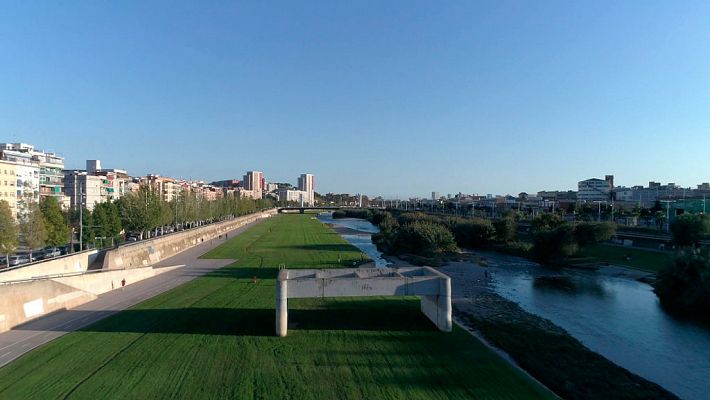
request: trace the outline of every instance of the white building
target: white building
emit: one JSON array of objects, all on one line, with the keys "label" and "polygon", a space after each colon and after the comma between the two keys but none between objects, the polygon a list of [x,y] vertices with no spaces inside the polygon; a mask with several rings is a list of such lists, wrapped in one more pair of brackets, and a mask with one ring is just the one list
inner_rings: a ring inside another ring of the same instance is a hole
[{"label": "white building", "polygon": [[[57,155],[55,153],[38,150],[32,145],[24,143],[0,143],[0,152],[2,152],[2,159],[8,161],[16,163],[25,167],[18,169],[19,174],[18,181],[22,180],[21,190],[24,197],[28,192],[36,193],[36,201],[41,197],[54,197],[62,205],[65,201],[63,192],[64,164],[64,158]],[[35,178],[35,168],[37,169]]]},{"label": "white building", "polygon": [[314,202],[310,201],[309,193],[305,191],[283,188],[278,190],[278,195],[279,201],[290,202],[295,202],[299,205],[304,206],[312,206]]},{"label": "white building", "polygon": [[596,178],[578,181],[578,187],[577,200],[582,202],[601,201],[605,201],[610,200],[610,191],[611,187],[609,181]]},{"label": "white building", "polygon": [[312,206],[315,204],[315,182],[314,175],[305,173],[300,175],[298,179],[298,190],[305,193],[305,197],[304,201],[307,205]]}]

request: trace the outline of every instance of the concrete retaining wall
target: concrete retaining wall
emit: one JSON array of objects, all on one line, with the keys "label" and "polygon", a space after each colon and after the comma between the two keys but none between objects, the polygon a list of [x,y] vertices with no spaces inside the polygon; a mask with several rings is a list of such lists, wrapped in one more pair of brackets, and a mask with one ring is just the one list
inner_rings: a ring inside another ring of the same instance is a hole
[{"label": "concrete retaining wall", "polygon": [[0,285],[0,332],[6,331],[15,326],[58,310],[74,307],[95,299],[96,295],[50,280],[37,280],[35,281]]},{"label": "concrete retaining wall", "polygon": [[144,241],[110,250],[106,253],[103,266],[104,270],[124,268],[134,268],[152,265],[201,243],[217,237],[245,225],[260,219],[268,217],[276,213],[276,209],[266,212],[253,214],[218,223],[213,224]]},{"label": "concrete retaining wall", "polygon": [[129,285],[165,272],[171,271],[182,266],[160,268],[147,267],[99,272],[92,272],[71,276],[41,279],[0,285],[0,332],[6,331],[15,326],[58,310],[73,308],[97,298],[97,296],[112,290],[121,288],[121,282],[124,278]]},{"label": "concrete retaining wall", "polygon": [[149,267],[135,268],[123,270],[112,270],[66,277],[54,278],[52,280],[95,295],[99,295],[118,288],[122,287],[122,280],[126,279],[126,286],[165,272],[173,270],[182,266],[157,268]]},{"label": "concrete retaining wall", "polygon": [[6,271],[0,272],[0,282],[5,282],[17,280],[30,279],[37,276],[54,275],[70,273],[85,272],[98,255],[98,250],[89,250],[35,263]]}]

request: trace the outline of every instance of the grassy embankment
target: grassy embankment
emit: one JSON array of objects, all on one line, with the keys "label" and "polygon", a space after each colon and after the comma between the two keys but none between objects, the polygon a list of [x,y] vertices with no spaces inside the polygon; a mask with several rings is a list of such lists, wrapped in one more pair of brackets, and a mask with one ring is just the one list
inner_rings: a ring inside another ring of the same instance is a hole
[{"label": "grassy embankment", "polygon": [[608,244],[597,244],[583,247],[582,247],[577,256],[586,258],[592,261],[606,262],[613,265],[625,266],[650,272],[657,273],[667,265],[672,260],[672,252],[667,252],[625,247]]},{"label": "grassy embankment", "polygon": [[[344,266],[360,260],[360,253],[327,227],[305,215],[283,215],[271,219],[232,239],[205,256],[236,258],[238,262],[165,293],[77,332],[66,335],[31,352],[0,370],[0,399],[101,398],[129,398],[152,399],[175,398],[269,398],[282,399],[387,398],[392,399],[479,398],[513,399],[550,397],[544,390],[512,368],[463,330],[457,328],[450,334],[440,332],[420,313],[418,300],[414,298],[357,298],[291,300],[289,320],[294,326],[286,338],[274,337],[274,281],[279,263],[285,263],[289,268],[334,266],[339,255]],[[258,276],[257,284],[252,283],[252,276]]]}]

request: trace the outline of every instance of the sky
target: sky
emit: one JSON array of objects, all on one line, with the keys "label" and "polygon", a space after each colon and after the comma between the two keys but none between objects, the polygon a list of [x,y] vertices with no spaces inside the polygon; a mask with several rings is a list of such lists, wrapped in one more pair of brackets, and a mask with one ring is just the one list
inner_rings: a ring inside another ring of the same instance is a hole
[{"label": "sky", "polygon": [[300,172],[314,173],[318,192],[344,192],[391,197],[430,196],[432,192],[494,194],[576,189],[577,180],[613,174],[620,185],[646,184],[651,180],[691,186],[710,180],[710,1],[358,1],[354,2],[312,1],[188,1],[165,1],[88,1],[2,2],[0,9],[0,141],[29,143],[64,156],[67,168],[83,168],[86,159],[100,159],[104,167],[127,169],[131,175],[150,174],[208,180],[240,178],[246,170],[262,170],[269,181],[295,183]]}]

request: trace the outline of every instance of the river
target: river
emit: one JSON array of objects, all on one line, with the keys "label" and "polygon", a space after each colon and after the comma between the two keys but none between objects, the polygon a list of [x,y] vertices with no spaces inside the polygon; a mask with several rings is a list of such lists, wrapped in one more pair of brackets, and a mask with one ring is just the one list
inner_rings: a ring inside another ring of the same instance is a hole
[{"label": "river", "polygon": [[[497,253],[487,252],[482,254],[486,258],[491,276],[489,287],[496,293],[518,304],[527,311],[548,319],[566,330],[589,348],[634,373],[659,384],[682,398],[692,400],[708,399],[710,391],[710,328],[696,323],[675,318],[664,311],[650,285],[633,280],[598,273],[566,269],[560,272],[548,270],[529,260]],[[371,241],[370,235],[377,232],[377,228],[367,221],[356,219],[333,219],[331,214],[319,214],[320,221],[360,231],[357,235],[341,235],[347,240],[367,254],[381,267],[387,263]],[[569,282],[565,289],[536,282],[537,277],[562,274]],[[456,277],[465,279],[465,275]]]},{"label": "river", "polygon": [[[592,272],[572,270],[553,272],[525,259],[494,253],[485,253],[492,276],[490,285],[496,293],[518,304],[527,311],[548,319],[564,329],[591,349],[603,355],[615,363],[649,380],[657,383],[685,399],[707,399],[710,392],[710,328],[696,323],[675,318],[662,309],[650,285],[636,281]],[[536,282],[536,278],[547,275],[565,275],[572,286],[564,289]]]},{"label": "river", "polygon": [[350,218],[336,219],[332,218],[332,213],[319,213],[318,218],[321,222],[345,228],[353,232],[340,235],[351,244],[359,249],[374,261],[375,267],[385,267],[388,263],[382,256],[382,254],[372,242],[371,238],[372,234],[379,232],[378,228],[367,220]]}]

